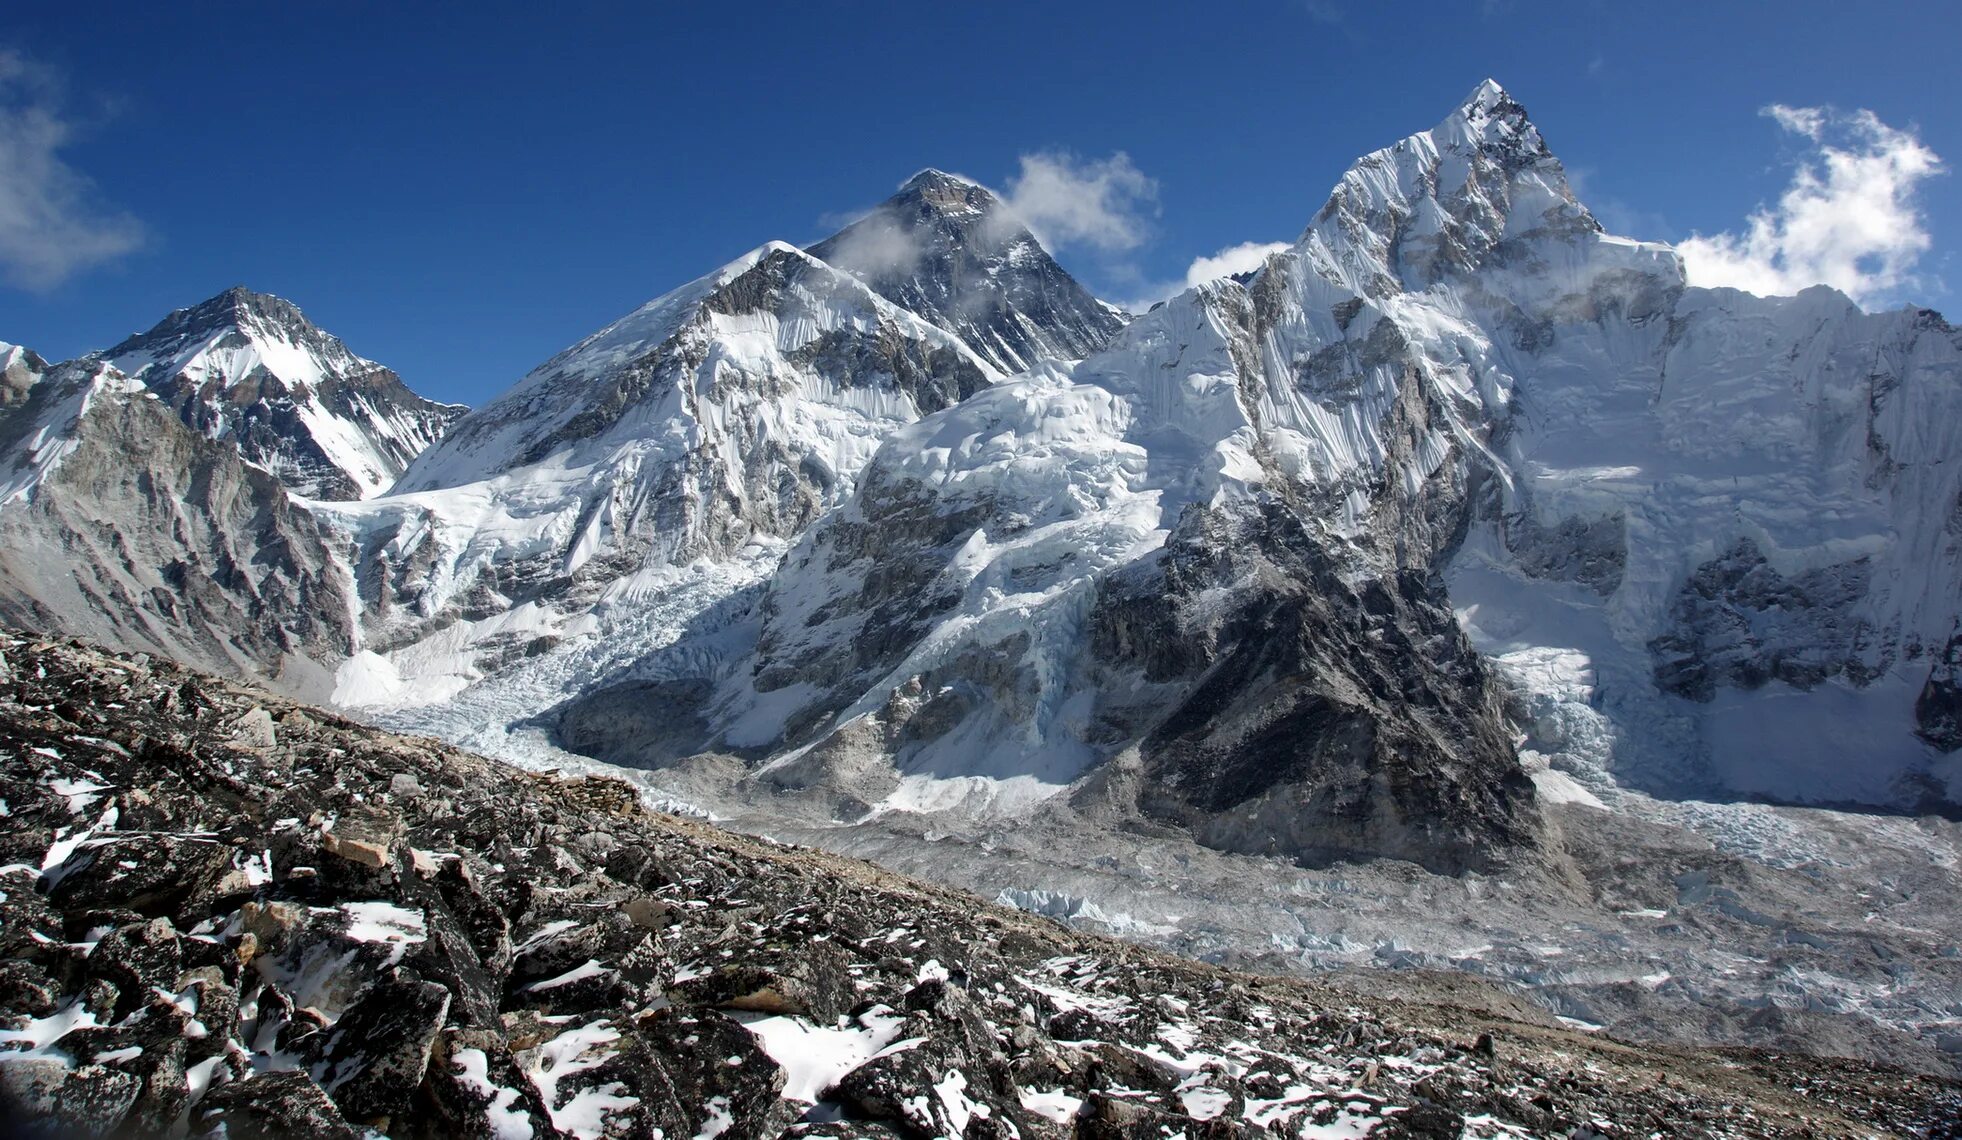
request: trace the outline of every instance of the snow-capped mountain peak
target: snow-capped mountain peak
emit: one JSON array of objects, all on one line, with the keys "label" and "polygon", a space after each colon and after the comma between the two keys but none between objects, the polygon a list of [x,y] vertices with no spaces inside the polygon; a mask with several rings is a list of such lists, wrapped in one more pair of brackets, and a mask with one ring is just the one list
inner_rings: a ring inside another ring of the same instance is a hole
[{"label": "snow-capped mountain peak", "polygon": [[974,351],[1006,374],[1022,372],[1044,360],[1079,359],[1103,347],[1123,324],[1122,316],[1096,299],[1064,271],[1014,211],[989,189],[967,178],[928,167],[909,178],[891,198],[833,236],[811,247],[812,254],[858,277],[889,300],[960,336]]},{"label": "snow-capped mountain peak", "polygon": [[[397,491],[421,491],[470,483],[565,452],[584,464],[660,439],[691,448],[668,428],[693,402],[690,374],[713,379],[719,391],[740,375],[771,387],[834,339],[856,337],[886,326],[899,339],[927,346],[928,353],[947,353],[946,367],[964,372],[954,387],[970,391],[995,377],[950,334],[880,299],[867,285],[788,243],[772,241],[642,306],[545,361],[505,393],[464,419],[448,439],[419,458],[403,476]],[[899,373],[860,361],[860,372],[836,377],[845,384],[891,382]],[[822,389],[777,389],[773,397],[826,402]],[[925,399],[938,408],[945,396]]]},{"label": "snow-capped mountain peak", "polygon": [[1488,78],[1477,86],[1465,99],[1456,111],[1432,131],[1433,136],[1442,140],[1468,143],[1496,153],[1510,153],[1537,157],[1548,154],[1543,140],[1522,106],[1495,80]]},{"label": "snow-capped mountain peak", "polygon": [[0,507],[27,501],[79,446],[77,432],[83,418],[99,400],[143,392],[142,386],[108,364],[87,360],[52,366],[37,354],[18,346],[0,345]]},{"label": "snow-capped mountain peak", "polygon": [[0,341],[0,416],[26,400],[33,386],[49,368],[48,362],[31,350],[22,346]]},{"label": "snow-capped mountain peak", "polygon": [[213,439],[230,440],[248,461],[272,473],[295,492],[311,498],[350,499],[373,496],[388,488],[414,456],[431,444],[464,409],[419,398],[389,369],[354,354],[337,338],[316,327],[295,305],[281,298],[235,286],[195,306],[174,311],[154,327],[94,356],[162,395],[188,426]]},{"label": "snow-capped mountain peak", "polygon": [[1462,277],[1491,264],[1572,260],[1566,253],[1548,253],[1549,247],[1582,248],[1575,240],[1600,234],[1602,228],[1574,196],[1564,168],[1522,106],[1493,81],[1484,81],[1439,125],[1362,157],[1346,172],[1296,244],[1318,273],[1364,297],[1379,298],[1407,290],[1422,290],[1448,277]]},{"label": "snow-capped mountain peak", "polygon": [[325,695],[325,672],[349,652],[355,604],[341,592],[344,578],[315,522],[272,475],[245,462],[235,449],[190,430],[155,392],[102,359],[89,356],[51,366],[33,353],[0,344],[0,622],[109,641],[228,671],[252,673],[293,691]]},{"label": "snow-capped mountain peak", "polygon": [[[330,510],[356,544],[363,591],[385,600],[372,613],[380,642],[410,640],[430,631],[426,619],[445,613],[469,616],[386,661],[364,657],[341,699],[449,694],[511,649],[571,630],[594,632],[614,597],[643,595],[689,566],[767,567],[778,548],[845,497],[884,436],[925,414],[954,404],[999,380],[999,374],[952,333],[885,300],[864,282],[793,246],[773,241],[643,306],[548,360],[502,396],[474,412],[413,465],[390,496]],[[635,634],[621,633],[615,647],[630,654]]]}]

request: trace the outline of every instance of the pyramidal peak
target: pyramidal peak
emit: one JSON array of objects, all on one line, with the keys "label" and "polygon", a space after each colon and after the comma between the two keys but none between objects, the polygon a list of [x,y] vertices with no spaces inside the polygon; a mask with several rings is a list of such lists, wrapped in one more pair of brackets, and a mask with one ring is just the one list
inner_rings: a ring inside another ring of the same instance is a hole
[{"label": "pyramidal peak", "polygon": [[254,291],[243,285],[235,285],[197,304],[174,310],[149,330],[133,334],[108,352],[113,356],[124,356],[124,348],[169,338],[200,334],[226,326],[246,331],[248,325],[270,325],[289,332],[326,337],[294,303],[276,295]]},{"label": "pyramidal peak", "polygon": [[934,190],[979,190],[991,198],[995,197],[982,183],[967,176],[928,166],[915,173],[903,182],[898,189],[898,194],[916,193]]},{"label": "pyramidal peak", "polygon": [[1474,147],[1512,165],[1553,158],[1537,128],[1530,119],[1525,108],[1494,80],[1488,78],[1476,87],[1454,112],[1428,134],[1441,149]]},{"label": "pyramidal peak", "polygon": [[163,398],[189,427],[208,438],[229,440],[248,462],[276,475],[290,490],[309,498],[350,499],[369,497],[387,489],[414,456],[429,446],[463,410],[418,397],[388,368],[355,354],[338,338],[313,324],[295,304],[281,297],[234,286],[196,305],[173,311],[152,327],[88,358],[113,366]]},{"label": "pyramidal peak", "polygon": [[172,311],[147,331],[136,333],[97,355],[133,375],[154,370],[167,363],[181,368],[217,347],[234,344],[240,337],[249,342],[279,341],[307,351],[315,368],[374,368],[378,366],[349,352],[342,342],[314,325],[295,304],[280,297],[235,285],[197,304]]},{"label": "pyramidal peak", "polygon": [[1008,374],[1023,372],[1043,359],[1079,359],[1105,346],[1124,320],[1072,279],[1001,197],[974,180],[929,167],[909,177],[891,197],[836,234],[810,247],[812,255],[858,278],[888,300],[953,333],[990,364]]},{"label": "pyramidal peak", "polygon": [[1379,297],[1406,290],[1423,290],[1442,279],[1476,271],[1503,244],[1580,241],[1602,233],[1598,223],[1573,194],[1564,169],[1521,104],[1495,81],[1487,78],[1439,125],[1359,158],[1343,176],[1298,242],[1322,275],[1363,296]]},{"label": "pyramidal peak", "polygon": [[937,225],[959,235],[966,243],[991,245],[1023,235],[1027,231],[996,194],[977,181],[929,167],[908,178],[889,199],[869,214],[898,214],[920,224]]},{"label": "pyramidal peak", "polygon": [[1476,120],[1516,110],[1523,118],[1524,111],[1497,80],[1489,77],[1474,88],[1462,102],[1456,114],[1468,120]]}]

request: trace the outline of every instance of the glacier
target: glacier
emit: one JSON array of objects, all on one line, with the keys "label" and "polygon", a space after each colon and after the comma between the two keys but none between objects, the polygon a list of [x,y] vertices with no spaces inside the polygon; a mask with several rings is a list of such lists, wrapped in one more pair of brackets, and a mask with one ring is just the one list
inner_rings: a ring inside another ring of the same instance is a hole
[{"label": "glacier", "polygon": [[[1488,81],[1435,127],[1357,160],[1293,242],[1250,273],[1194,287],[1143,314],[1119,314],[1079,287],[984,187],[926,170],[862,220],[809,249],[771,242],[603,327],[405,455],[307,428],[355,486],[331,496],[289,449],[255,453],[229,405],[178,398],[296,370],[273,344],[197,337],[95,359],[81,409],[53,408],[45,361],[3,348],[9,491],[0,519],[48,548],[84,526],[52,487],[81,437],[122,438],[94,406],[178,421],[277,567],[249,591],[221,571],[242,548],[222,534],[165,555],[229,584],[200,628],[307,618],[305,642],[176,640],[146,581],[105,587],[123,618],[86,632],[281,680],[278,663],[306,659],[305,685],[366,720],[443,737],[527,768],[624,773],[665,808],[878,860],[1028,908],[1220,960],[1288,970],[1367,966],[1464,970],[1519,985],[1572,1021],[1651,1038],[1822,1042],[1924,1064],[1954,1037],[1956,867],[1962,851],[1962,334],[1924,308],[1870,313],[1825,287],[1782,298],[1690,286],[1673,248],[1605,232],[1518,101]],[[101,604],[93,597],[22,601],[13,620]]]},{"label": "glacier", "polygon": [[[1959,842],[1954,824],[1777,805],[1919,811],[1955,803],[1957,765],[1938,716],[1955,658],[1958,334],[1925,309],[1869,314],[1826,288],[1783,299],[1688,287],[1673,249],[1604,233],[1517,102],[1488,83],[1442,124],[1357,162],[1296,242],[1246,279],[1209,282],[1137,317],[1084,359],[1050,359],[884,432],[830,506],[762,547],[660,569],[663,582],[594,630],[465,687],[451,704],[367,711],[395,727],[430,727],[532,767],[624,766],[653,796],[749,829],[863,855],[999,897],[1067,900],[1067,914],[1117,916],[1192,954],[1305,968],[1368,963],[1465,969],[1525,985],[1574,1020],[1663,1037],[1684,1033],[1663,1010],[1722,1008],[1701,1031],[1725,1040],[1771,1032],[1752,1008],[1939,1038],[1946,1018],[1919,1005],[1950,973],[1880,980],[1842,949],[1880,914],[1894,953],[1935,961]],[[1220,741],[1291,740],[1331,707],[1338,723],[1422,742],[1416,783],[1391,796],[1285,773],[1216,769]],[[1238,629],[1287,606],[1313,683],[1294,681]],[[1401,659],[1442,721],[1355,699]],[[1312,834],[1354,810],[1367,818],[1333,849]],[[1408,809],[1428,803],[1462,828],[1410,826]],[[1397,853],[1455,874],[1412,878]],[[1255,670],[1222,690],[1222,661]],[[665,615],[628,633],[627,609]]]}]

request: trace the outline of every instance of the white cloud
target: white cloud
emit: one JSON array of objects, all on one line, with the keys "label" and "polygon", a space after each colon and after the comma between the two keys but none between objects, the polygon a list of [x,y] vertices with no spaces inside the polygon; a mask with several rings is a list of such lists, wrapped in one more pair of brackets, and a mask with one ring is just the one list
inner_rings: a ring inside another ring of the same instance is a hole
[{"label": "white cloud", "polygon": [[1145,278],[1141,273],[1127,292],[1128,299],[1114,302],[1127,311],[1140,314],[1194,286],[1260,268],[1269,255],[1292,248],[1288,242],[1244,242],[1195,259],[1189,265],[1182,280],[1162,281]]},{"label": "white cloud", "polygon": [[1150,233],[1149,219],[1157,215],[1157,183],[1139,170],[1125,152],[1118,152],[1105,159],[1081,159],[1064,152],[1044,152],[1020,156],[1020,172],[1009,180],[1002,198],[1048,247],[1085,246],[1107,253],[1128,251],[1142,245]]},{"label": "white cloud", "polygon": [[142,227],[132,216],[98,205],[91,180],[64,162],[60,153],[70,140],[73,124],[63,115],[59,88],[52,74],[14,50],[0,48],[0,272],[11,285],[27,289],[49,289],[81,270],[113,259],[134,250],[142,240]]},{"label": "white cloud", "polygon": [[1820,141],[1827,121],[1827,112],[1822,108],[1798,108],[1780,104],[1773,104],[1763,109],[1762,114],[1773,119],[1783,128],[1794,133],[1801,134],[1815,141]]},{"label": "white cloud", "polygon": [[1789,186],[1774,206],[1762,206],[1751,215],[1745,232],[1693,236],[1677,245],[1692,285],[1731,286],[1762,295],[1788,295],[1815,284],[1831,285],[1863,304],[1885,300],[1898,290],[1919,284],[1913,270],[1932,242],[1915,196],[1920,182],[1943,171],[1942,160],[1911,131],[1892,128],[1864,109],[1847,116],[1827,109],[1773,105],[1763,112],[1784,128],[1814,144],[1798,164]]},{"label": "white cloud", "polygon": [[1195,259],[1188,268],[1185,276],[1184,287],[1189,288],[1209,281],[1250,271],[1259,268],[1269,255],[1291,248],[1288,242],[1246,242],[1220,250],[1213,254]]}]

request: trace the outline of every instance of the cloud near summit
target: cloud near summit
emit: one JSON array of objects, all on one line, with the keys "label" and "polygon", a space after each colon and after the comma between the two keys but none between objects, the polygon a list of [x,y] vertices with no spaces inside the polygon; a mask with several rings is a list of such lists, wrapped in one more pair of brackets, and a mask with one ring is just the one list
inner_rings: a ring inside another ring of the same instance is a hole
[{"label": "cloud near summit", "polygon": [[1693,236],[1677,245],[1692,285],[1733,287],[1762,295],[1789,295],[1815,284],[1831,285],[1862,304],[1882,303],[1920,282],[1915,273],[1920,257],[1933,245],[1917,196],[1921,182],[1944,171],[1942,160],[1911,129],[1892,128],[1867,109],[1845,114],[1826,108],[1771,105],[1762,114],[1809,143],[1780,199],[1753,212],[1743,231]]},{"label": "cloud near summit", "polygon": [[1078,246],[1105,253],[1122,253],[1141,247],[1151,235],[1151,220],[1158,215],[1158,186],[1122,150],[1102,159],[1084,159],[1063,151],[1046,151],[1020,155],[1018,172],[1008,180],[1001,197],[1039,239],[1052,248]]}]

